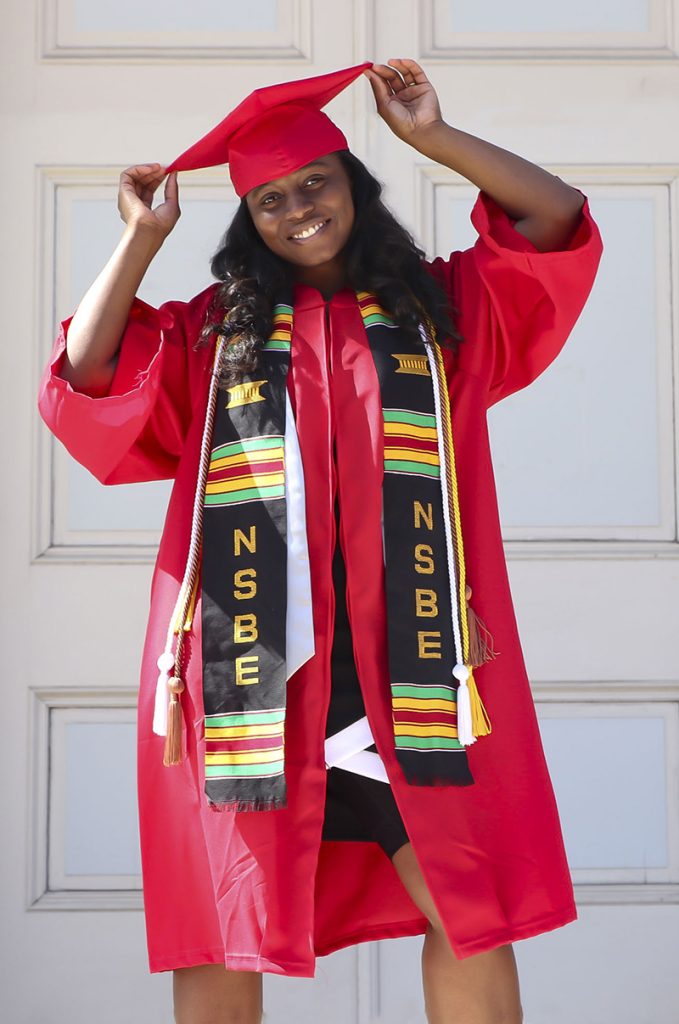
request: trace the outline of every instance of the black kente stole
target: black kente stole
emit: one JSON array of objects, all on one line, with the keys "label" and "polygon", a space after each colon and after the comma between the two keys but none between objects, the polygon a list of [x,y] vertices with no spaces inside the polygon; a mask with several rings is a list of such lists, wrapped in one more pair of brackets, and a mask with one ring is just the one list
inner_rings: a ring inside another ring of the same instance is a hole
[{"label": "black kente stole", "polygon": [[[275,306],[272,336],[264,344],[258,369],[239,384],[218,392],[203,509],[202,598],[202,652],[205,719],[206,791],[211,804],[238,810],[267,810],[286,806],[285,762],[287,562],[285,462],[286,379],[291,357],[293,307],[281,302]],[[465,603],[465,582],[455,478],[442,481],[442,443],[437,426],[437,397],[426,347],[410,341],[368,292],[356,294],[379,380],[384,423],[383,516],[390,681],[396,758],[410,785],[473,785],[466,749],[458,735],[458,692],[472,680]],[[458,568],[452,588],[448,565],[454,553]],[[438,419],[445,427],[445,409],[438,408]],[[468,723],[465,743],[475,742]],[[444,507],[455,508],[445,524]],[[448,442],[453,446],[448,412]],[[437,344],[439,372],[444,368]]]}]

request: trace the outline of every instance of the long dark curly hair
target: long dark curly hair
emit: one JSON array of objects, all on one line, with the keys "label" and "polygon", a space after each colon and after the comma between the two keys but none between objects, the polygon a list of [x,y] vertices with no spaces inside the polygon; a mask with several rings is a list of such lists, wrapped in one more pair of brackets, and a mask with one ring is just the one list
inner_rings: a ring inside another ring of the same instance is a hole
[{"label": "long dark curly hair", "polygon": [[[456,310],[450,310],[446,294],[422,263],[424,252],[381,200],[382,185],[351,151],[338,151],[338,156],[349,176],[355,212],[353,228],[344,249],[347,287],[374,293],[382,306],[410,337],[422,345],[419,329],[424,309],[432,321],[439,341],[455,351],[462,340],[455,323]],[[243,198],[211,262],[212,275],[223,283],[216,291],[206,323],[198,341],[198,346],[207,344],[219,334],[231,342],[223,355],[220,388],[232,385],[257,368],[261,348],[271,332],[273,303],[291,294],[294,281],[291,264],[276,255],[267,247],[255,227],[246,202]]]}]

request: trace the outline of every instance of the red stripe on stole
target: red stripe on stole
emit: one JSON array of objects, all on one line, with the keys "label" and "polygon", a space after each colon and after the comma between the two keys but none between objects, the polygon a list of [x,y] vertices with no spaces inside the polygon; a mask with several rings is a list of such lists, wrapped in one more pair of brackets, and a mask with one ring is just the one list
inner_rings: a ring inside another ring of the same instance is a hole
[{"label": "red stripe on stole", "polygon": [[439,723],[448,725],[455,722],[457,718],[456,710],[423,712],[400,709],[394,709],[393,714],[394,722],[400,724],[435,724]]},{"label": "red stripe on stole", "polygon": [[392,447],[408,449],[415,451],[427,452],[433,454],[438,454],[438,447],[435,440],[408,437],[396,434],[385,434],[385,443],[388,447]]},{"label": "red stripe on stole", "polygon": [[205,743],[206,747],[206,753],[225,752],[239,752],[251,750],[268,750],[283,747],[283,737],[279,736],[263,736],[262,737],[231,739],[206,739]]},{"label": "red stripe on stole", "polygon": [[282,314],[277,314],[273,319],[272,324],[273,328],[271,333],[281,330],[292,331],[292,321],[289,316]]},{"label": "red stripe on stole", "polygon": [[239,477],[244,476],[250,477],[255,474],[283,472],[283,458],[266,462],[252,463],[246,463],[235,466],[229,466],[210,471],[208,477],[208,482],[212,483]]}]

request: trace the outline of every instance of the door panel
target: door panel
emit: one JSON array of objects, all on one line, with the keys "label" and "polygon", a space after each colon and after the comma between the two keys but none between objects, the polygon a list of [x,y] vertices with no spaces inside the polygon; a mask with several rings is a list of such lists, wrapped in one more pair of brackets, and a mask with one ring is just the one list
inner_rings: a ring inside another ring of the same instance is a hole
[{"label": "door panel", "polygon": [[[1,127],[11,159],[3,162],[2,217],[13,251],[1,283],[7,322],[3,359],[4,475],[3,542],[5,655],[3,701],[11,723],[2,745],[3,809],[11,842],[2,843],[0,913],[5,926],[1,974],[12,1023],[170,1020],[170,977],[148,975],[140,888],[133,772],[134,705],[153,561],[169,492],[168,482],[104,489],[51,440],[35,409],[37,383],[59,319],[70,314],[122,231],[115,204],[118,173],[130,163],[174,158],[255,87],[359,62],[408,54],[420,59],[439,92],[446,120],[541,164],[588,193],[607,248],[590,302],[560,358],[531,388],[494,407],[489,419],[511,582],[546,753],[558,799],[580,915],[572,925],[516,944],[526,1024],[565,1024],[575,1019],[602,1024],[674,1024],[679,997],[677,973],[667,969],[679,927],[679,679],[675,641],[679,598],[676,492],[677,279],[679,140],[677,124],[677,0],[558,5],[519,0],[509,8],[498,0],[253,0],[248,6],[201,0],[190,5],[103,0],[6,0],[0,67]],[[264,976],[266,1022],[423,1023],[419,938],[365,944],[319,959],[315,980]],[[476,190],[454,172],[432,165],[393,136],[375,114],[370,86],[362,79],[330,107],[356,151],[386,184],[386,199],[432,257],[473,243],[468,215]],[[141,296],[151,303],[187,298],[210,283],[209,260],[236,205],[226,174],[216,168],[180,179],[183,217],[142,283]]]}]

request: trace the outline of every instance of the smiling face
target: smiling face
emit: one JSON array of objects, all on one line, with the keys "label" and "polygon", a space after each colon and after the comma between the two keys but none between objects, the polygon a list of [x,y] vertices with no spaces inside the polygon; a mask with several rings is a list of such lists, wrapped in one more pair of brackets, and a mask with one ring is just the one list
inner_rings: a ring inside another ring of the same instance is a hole
[{"label": "smiling face", "polygon": [[342,269],[341,253],[350,235],[354,221],[354,208],[349,177],[338,155],[331,153],[282,178],[271,181],[248,192],[246,200],[255,228],[269,249],[294,267],[297,279],[319,287],[333,279],[338,285]]}]

